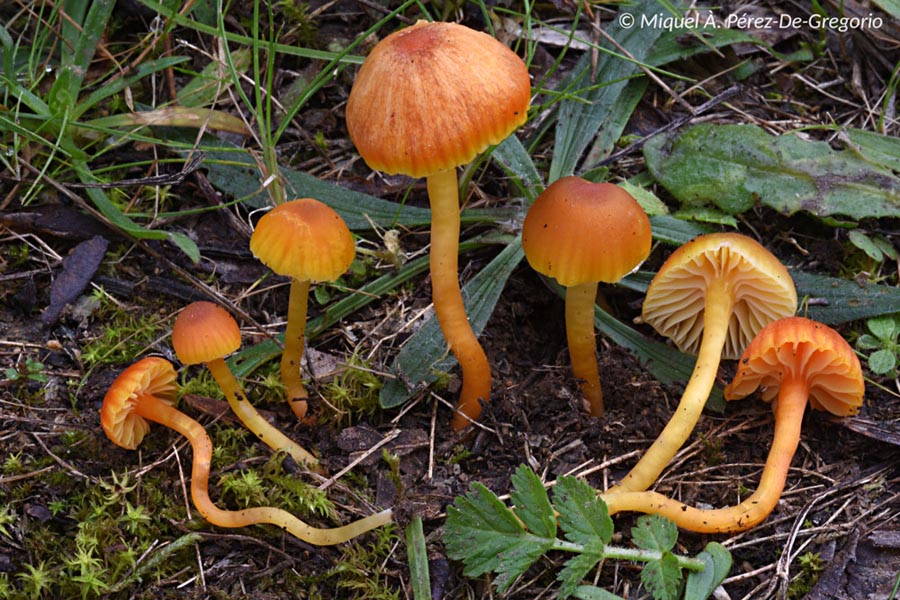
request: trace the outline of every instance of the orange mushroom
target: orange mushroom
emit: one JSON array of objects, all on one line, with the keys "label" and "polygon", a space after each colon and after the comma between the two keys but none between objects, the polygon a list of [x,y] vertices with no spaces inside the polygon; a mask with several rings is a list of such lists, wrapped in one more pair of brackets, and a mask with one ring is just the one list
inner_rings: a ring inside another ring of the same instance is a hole
[{"label": "orange mushroom", "polygon": [[355,242],[346,224],[338,213],[322,202],[311,198],[302,198],[278,205],[260,219],[251,237],[249,250],[261,261],[276,273],[290,277],[291,283],[284,346],[281,362],[281,374],[289,404],[297,417],[305,421],[308,408],[308,395],[302,381],[300,369],[303,354],[310,281],[335,281],[350,267],[355,255]]},{"label": "orange mushroom", "polygon": [[318,467],[318,460],[309,452],[288,437],[262,417],[249,401],[224,359],[228,355],[239,349],[242,340],[238,324],[226,310],[210,302],[199,301],[190,304],[181,310],[175,321],[172,332],[172,345],[180,361],[186,365],[205,364],[222,390],[232,410],[244,425],[260,440],[276,451],[284,450],[298,462],[314,469]]},{"label": "orange mushroom", "polygon": [[794,314],[797,304],[797,297],[793,282],[785,267],[759,243],[749,237],[734,233],[716,233],[698,237],[679,248],[665,261],[648,288],[643,305],[642,319],[663,335],[670,337],[681,351],[698,354],[694,370],[671,419],[646,453],[618,485],[606,493],[645,490],[651,485],[690,435],[700,416],[714,384],[721,358],[736,359],[760,329],[774,320]]},{"label": "orange mushroom", "polygon": [[288,512],[275,507],[254,507],[236,511],[224,510],[217,507],[209,497],[208,488],[212,454],[212,443],[206,432],[198,422],[174,408],[176,397],[176,373],[171,363],[159,357],[147,357],[130,366],[117,377],[105,396],[101,411],[101,426],[112,442],[126,449],[135,449],[149,430],[148,421],[159,423],[176,431],[187,438],[192,447],[191,496],[195,506],[203,518],[214,525],[231,528],[260,524],[271,524],[309,543],[317,545],[331,545],[345,542],[392,520],[392,511],[388,509],[341,527],[326,529],[311,526]]},{"label": "orange mushroom", "polygon": [[531,91],[527,67],[515,53],[491,36],[457,24],[421,22],[390,35],[375,46],[358,71],[345,111],[349,134],[361,156],[372,169],[426,179],[432,214],[430,266],[434,307],[442,331],[462,370],[462,387],[452,425],[457,430],[477,419],[481,412],[480,400],[490,401],[491,371],[485,354],[467,318],[458,278],[459,192],[455,168],[468,163],[490,145],[499,143],[526,121]]},{"label": "orange mushroom", "polygon": [[528,262],[536,271],[553,278],[566,288],[565,307],[567,340],[574,375],[581,380],[587,408],[597,418],[604,414],[604,402],[596,354],[596,342],[594,334],[594,306],[599,282],[614,283],[638,267],[648,257],[652,239],[649,219],[638,203],[627,191],[611,183],[593,183],[578,177],[571,176],[559,179],[540,194],[528,211],[523,224],[522,244]]},{"label": "orange mushroom", "polygon": [[834,330],[820,323],[801,317],[790,317],[775,321],[764,327],[747,348],[740,360],[737,375],[724,391],[728,400],[744,398],[759,388],[762,400],[769,402],[774,399],[775,427],[773,441],[756,491],[736,506],[718,509],[697,509],[654,492],[625,492],[604,496],[611,514],[622,511],[632,511],[662,514],[686,530],[704,533],[726,533],[746,530],[762,522],[773,510],[783,491],[791,461],[799,444],[801,424],[807,400],[813,409],[826,410],[841,417],[857,414],[863,400],[864,382],[859,361],[849,344]]}]

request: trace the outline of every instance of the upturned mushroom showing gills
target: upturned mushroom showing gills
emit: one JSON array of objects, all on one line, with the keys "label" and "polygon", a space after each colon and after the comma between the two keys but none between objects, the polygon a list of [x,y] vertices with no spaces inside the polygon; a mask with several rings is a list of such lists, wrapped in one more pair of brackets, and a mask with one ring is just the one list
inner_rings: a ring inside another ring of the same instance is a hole
[{"label": "upturned mushroom showing gills", "polygon": [[314,456],[264,419],[248,400],[242,388],[225,361],[225,357],[239,349],[242,340],[238,324],[226,310],[210,302],[200,301],[190,304],[182,309],[176,318],[172,332],[172,345],[180,361],[186,365],[205,364],[225,396],[231,409],[242,423],[260,440],[276,451],[283,450],[293,457],[296,462],[317,469],[318,461]]},{"label": "upturned mushroom showing gills", "polygon": [[607,492],[646,490],[651,485],[690,435],[698,420],[714,384],[721,358],[736,359],[755,335],[769,322],[795,314],[797,297],[793,282],[785,267],[759,243],[744,235],[733,233],[716,233],[697,237],[673,252],[660,268],[647,289],[641,317],[661,334],[670,338],[682,352],[697,353],[695,367],[672,417],[647,452],[617,486]]},{"label": "upturned mushroom showing gills", "polygon": [[360,68],[350,93],[346,109],[347,129],[360,155],[373,170],[426,178],[432,216],[430,266],[434,310],[445,338],[462,369],[462,387],[452,425],[459,430],[478,418],[482,409],[480,401],[489,402],[491,386],[491,372],[488,360],[467,318],[458,277],[458,248],[460,228],[460,199],[455,167],[469,163],[490,145],[501,142],[526,121],[531,91],[527,67],[515,53],[491,36],[457,24],[420,22],[390,35],[375,46]]},{"label": "upturned mushroom showing gills", "polygon": [[338,213],[322,202],[311,198],[302,198],[278,205],[261,218],[257,224],[250,240],[250,251],[274,272],[291,278],[290,292],[284,346],[280,367],[288,402],[298,419],[305,420],[308,408],[308,395],[302,382],[301,367],[304,346],[309,288],[312,281],[335,281],[348,270],[355,256],[355,242],[346,224]]},{"label": "upturned mushroom showing gills", "polygon": [[840,417],[857,414],[863,400],[864,382],[859,361],[849,344],[834,330],[820,323],[801,317],[790,317],[775,321],[764,327],[747,348],[740,360],[737,375],[724,391],[728,400],[745,398],[759,388],[763,401],[774,401],[775,425],[773,441],[756,491],[736,506],[718,509],[697,509],[654,492],[626,492],[604,496],[611,512],[630,511],[662,514],[684,529],[704,533],[726,533],[746,530],[762,522],[776,506],[784,488],[790,464],[799,444],[801,425],[807,400],[814,409],[825,410]]},{"label": "upturned mushroom showing gills", "polygon": [[126,449],[136,449],[149,430],[148,421],[159,423],[176,431],[189,440],[193,453],[190,488],[193,503],[203,518],[213,525],[231,528],[242,527],[255,524],[271,524],[309,543],[319,545],[331,545],[345,542],[393,520],[391,510],[383,511],[341,527],[326,529],[311,526],[288,512],[275,507],[254,507],[236,511],[219,509],[210,499],[208,490],[213,444],[201,424],[173,407],[176,400],[176,373],[171,363],[159,357],[147,357],[130,366],[117,377],[106,394],[101,410],[101,426],[112,442]]},{"label": "upturned mushroom showing gills", "polygon": [[638,267],[648,256],[651,245],[651,225],[643,209],[627,191],[611,183],[594,183],[572,176],[559,179],[540,194],[528,211],[523,225],[522,244],[528,262],[536,271],[553,278],[566,287],[565,314],[567,341],[574,375],[581,380],[587,408],[595,417],[604,415],[604,402],[596,354],[596,342],[594,334],[594,306],[599,282],[614,283]]}]

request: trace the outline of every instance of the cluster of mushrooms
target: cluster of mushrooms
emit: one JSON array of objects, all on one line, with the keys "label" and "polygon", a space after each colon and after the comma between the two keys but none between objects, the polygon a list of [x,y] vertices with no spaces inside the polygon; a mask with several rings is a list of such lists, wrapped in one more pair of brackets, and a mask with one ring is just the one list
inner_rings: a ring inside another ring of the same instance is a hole
[{"label": "cluster of mushrooms", "polygon": [[[865,388],[859,360],[841,336],[823,324],[795,316],[797,295],[787,269],[757,241],[737,233],[716,233],[698,237],[672,253],[648,287],[641,318],[685,352],[697,355],[695,368],[671,420],[632,470],[614,487],[601,494],[612,514],[623,511],[663,514],[688,531],[721,533],[745,530],[764,520],[779,500],[798,443],[805,404],[843,416],[858,412]],[[456,24],[419,22],[385,38],[369,54],[356,77],[346,108],[347,129],[362,158],[373,170],[426,178],[432,217],[430,268],[434,309],[448,346],[461,366],[462,387],[451,426],[459,431],[477,420],[491,393],[491,368],[466,314],[457,271],[460,204],[456,168],[470,162],[490,145],[500,143],[526,121],[531,92],[527,67],[515,53],[489,35]],[[569,176],[550,184],[530,207],[523,224],[522,243],[529,265],[566,288],[565,323],[573,374],[581,381],[585,410],[598,417],[605,411],[596,353],[594,307],[599,282],[616,283],[646,260],[651,248],[651,222],[634,198],[620,186]],[[774,401],[775,434],[757,491],[737,506],[711,510],[695,508],[648,490],[692,432],[713,387],[720,359],[740,359],[737,375],[724,391],[728,400],[743,398],[760,388],[763,400]],[[101,426],[114,443],[133,450],[148,432],[147,420],[167,425],[189,439],[194,453],[190,494],[200,514],[211,523],[229,528],[268,522],[312,544],[338,544],[393,519],[389,509],[335,529],[318,529],[275,507],[257,507],[233,512],[215,507],[207,493],[212,445],[202,426],[176,409],[176,370],[168,360],[148,356],[125,370],[112,385],[101,408]],[[281,203],[259,220],[249,244],[253,254],[275,272],[292,278],[281,372],[290,406],[299,419],[311,423],[300,371],[310,282],[335,280],[348,269],[355,255],[354,239],[340,215],[320,201],[308,198]],[[171,344],[183,365],[206,364],[236,415],[259,440],[313,470],[322,469],[314,456],[258,415],[223,359],[241,346],[240,329],[229,313],[211,302],[195,302],[182,310],[175,321]],[[384,83],[392,79],[403,81],[409,93],[401,95]]]}]

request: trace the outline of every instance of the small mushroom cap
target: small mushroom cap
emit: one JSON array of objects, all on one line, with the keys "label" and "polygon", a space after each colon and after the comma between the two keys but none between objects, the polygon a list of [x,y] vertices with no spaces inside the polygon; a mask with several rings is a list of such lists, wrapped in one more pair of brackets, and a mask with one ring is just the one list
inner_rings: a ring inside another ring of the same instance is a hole
[{"label": "small mushroom cap", "polygon": [[150,426],[146,419],[134,413],[136,406],[144,396],[152,396],[170,405],[175,405],[177,391],[175,370],[171,363],[160,357],[147,357],[135,363],[123,371],[111,385],[104,398],[100,414],[102,428],[110,440],[117,445],[130,450],[136,449],[148,431]]},{"label": "small mushroom cap", "polygon": [[643,305],[642,319],[653,326],[659,333],[670,338],[682,352],[697,354],[702,337],[706,291],[713,280],[727,280],[734,304],[722,357],[728,359],[737,359],[759,330],[769,322],[795,314],[797,304],[797,294],[792,280],[786,268],[768,250],[751,238],[737,233],[715,233],[697,237],[673,252],[659,270],[648,288]]},{"label": "small mushroom cap", "polygon": [[206,363],[226,356],[237,350],[241,344],[241,334],[238,324],[228,311],[213,303],[204,301],[198,301],[188,305],[181,310],[176,318],[172,332],[172,345],[180,361],[186,365]]},{"label": "small mushroom cap", "polygon": [[763,400],[770,401],[775,397],[782,382],[787,379],[805,379],[808,383],[810,404],[814,409],[825,410],[839,416],[856,415],[862,404],[864,393],[864,381],[860,363],[853,349],[835,330],[821,323],[802,317],[789,317],[772,322],[762,329],[747,348],[740,360],[737,375],[724,391],[725,397],[730,400],[743,398],[760,388]]},{"label": "small mushroom cap", "polygon": [[530,80],[526,65],[515,53],[490,35],[453,23],[419,21],[412,26],[389,35],[376,45],[365,60],[355,79],[346,108],[348,132],[361,156],[371,168],[388,173],[421,177],[469,163],[490,145],[501,142],[526,121],[531,92]]},{"label": "small mushroom cap", "polygon": [[251,237],[250,248],[254,255],[276,273],[300,280],[335,281],[350,267],[355,255],[355,242],[346,224],[339,214],[322,202],[311,198],[304,198],[286,202],[275,207],[260,219]]},{"label": "small mushroom cap", "polygon": [[564,287],[593,282],[616,282],[639,266],[648,256],[652,241],[650,221],[640,205],[627,191],[612,183],[593,183],[579,177],[572,176],[559,179],[544,190],[530,208],[523,223],[522,242],[524,251],[529,263],[536,271],[554,278]]}]

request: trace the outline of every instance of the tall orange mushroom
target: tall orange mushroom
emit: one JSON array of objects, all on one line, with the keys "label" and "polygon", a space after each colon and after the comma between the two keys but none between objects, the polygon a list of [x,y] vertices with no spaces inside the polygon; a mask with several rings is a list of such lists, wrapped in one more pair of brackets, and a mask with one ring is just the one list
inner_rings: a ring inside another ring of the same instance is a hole
[{"label": "tall orange mushroom", "polygon": [[566,288],[565,309],[567,338],[574,375],[581,380],[588,410],[599,418],[604,412],[604,402],[596,354],[596,342],[594,334],[594,306],[599,282],[614,283],[638,267],[648,256],[652,241],[650,221],[642,208],[627,191],[611,183],[594,183],[578,177],[571,176],[559,179],[540,194],[528,211],[523,224],[522,245],[529,264],[537,271],[555,279]]},{"label": "tall orange mushroom", "polygon": [[355,242],[345,222],[333,209],[316,199],[302,198],[278,205],[261,218],[255,228],[250,241],[250,251],[274,272],[291,278],[289,301],[284,347],[280,365],[282,378],[289,404],[297,417],[305,421],[308,408],[308,396],[301,377],[301,363],[304,347],[310,281],[335,281],[350,267],[355,255]]},{"label": "tall orange mushroom", "polygon": [[726,533],[746,530],[762,522],[776,506],[784,488],[790,464],[799,444],[801,425],[807,399],[813,409],[826,410],[838,416],[855,415],[861,406],[865,389],[860,363],[853,350],[836,331],[820,323],[801,317],[790,317],[775,321],[764,327],[747,348],[740,360],[737,375],[724,391],[728,400],[743,398],[760,388],[763,401],[774,401],[775,427],[773,441],[756,491],[736,506],[717,509],[697,509],[655,492],[624,492],[603,496],[611,512],[630,511],[662,514],[684,529],[705,533]]},{"label": "tall orange mushroom", "polygon": [[273,449],[286,451],[299,463],[314,469],[318,469],[318,460],[309,452],[264,419],[248,400],[242,388],[225,361],[225,357],[239,349],[242,340],[238,324],[228,311],[210,302],[198,301],[185,306],[177,315],[172,332],[172,345],[180,361],[186,365],[205,364],[224,394],[232,410],[242,423],[260,440]]},{"label": "tall orange mushroom", "polygon": [[499,143],[526,121],[531,91],[527,67],[515,53],[491,36],[457,24],[420,22],[390,35],[376,45],[361,66],[351,90],[346,109],[347,130],[361,156],[372,169],[426,179],[432,214],[430,265],[434,308],[443,333],[462,370],[462,387],[452,427],[459,430],[480,416],[482,402],[490,401],[491,373],[487,358],[467,318],[458,278],[459,194],[455,167],[468,163],[490,145]]},{"label": "tall orange mushroom", "polygon": [[187,438],[191,445],[193,453],[190,488],[193,502],[203,518],[214,525],[231,528],[260,524],[271,524],[309,543],[319,545],[332,545],[347,541],[392,520],[392,511],[388,509],[341,527],[326,529],[311,526],[287,511],[274,507],[254,507],[236,511],[219,509],[210,499],[208,489],[212,455],[212,443],[206,432],[198,422],[173,407],[176,401],[176,373],[171,363],[159,357],[148,357],[133,364],[120,374],[107,391],[101,410],[101,426],[112,442],[126,449],[136,449],[149,430],[148,421],[159,423],[176,431]]},{"label": "tall orange mushroom", "polygon": [[660,268],[648,288],[643,305],[642,318],[660,333],[670,338],[681,351],[698,354],[694,369],[672,417],[652,445],[627,475],[606,493],[645,490],[653,483],[694,429],[714,384],[721,358],[736,359],[759,330],[772,321],[794,314],[797,304],[797,297],[793,282],[786,268],[768,250],[751,238],[737,233],[716,233],[697,237],[673,252]]}]

